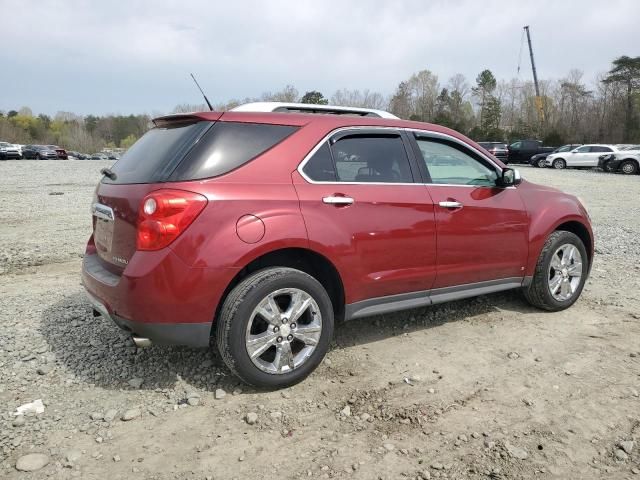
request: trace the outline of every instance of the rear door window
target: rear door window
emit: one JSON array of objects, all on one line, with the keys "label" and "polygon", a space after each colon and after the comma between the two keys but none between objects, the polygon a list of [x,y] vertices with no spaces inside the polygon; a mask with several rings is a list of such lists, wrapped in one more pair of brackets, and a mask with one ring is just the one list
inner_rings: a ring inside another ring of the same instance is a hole
[{"label": "rear door window", "polygon": [[413,178],[407,153],[405,149],[403,140],[398,133],[392,134],[357,134],[342,136],[332,144],[331,151],[335,167],[338,182],[365,183],[413,183]]},{"label": "rear door window", "polygon": [[324,142],[323,144],[306,163],[302,170],[305,175],[311,180],[315,182],[321,182],[325,181],[334,182],[337,180],[336,175],[335,168],[328,143]]}]

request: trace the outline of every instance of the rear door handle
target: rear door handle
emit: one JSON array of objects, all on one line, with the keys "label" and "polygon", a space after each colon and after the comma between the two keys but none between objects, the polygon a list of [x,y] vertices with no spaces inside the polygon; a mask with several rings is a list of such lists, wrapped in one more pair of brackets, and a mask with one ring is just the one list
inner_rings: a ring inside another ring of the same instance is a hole
[{"label": "rear door handle", "polygon": [[350,197],[332,195],[334,196],[331,196],[323,197],[322,201],[326,204],[339,205],[350,205],[354,203],[354,199]]},{"label": "rear door handle", "polygon": [[441,201],[440,203],[439,201],[439,206],[445,208],[462,208],[463,204],[457,201]]}]

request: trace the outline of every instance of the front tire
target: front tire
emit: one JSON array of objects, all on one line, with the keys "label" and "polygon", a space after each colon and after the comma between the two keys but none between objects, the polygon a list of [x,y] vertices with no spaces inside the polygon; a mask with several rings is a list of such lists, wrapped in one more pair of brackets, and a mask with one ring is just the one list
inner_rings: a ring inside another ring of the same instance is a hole
[{"label": "front tire", "polygon": [[563,159],[557,159],[553,161],[552,165],[554,169],[565,169],[566,167],[566,161]]},{"label": "front tire", "polygon": [[238,284],[228,295],[217,320],[216,333],[217,346],[224,361],[231,371],[247,384],[272,389],[282,388],[298,383],[308,376],[319,365],[326,353],[333,334],[334,320],[332,303],[325,289],[315,278],[301,271],[290,268],[278,267],[264,269],[251,275]]},{"label": "front tire", "polygon": [[624,174],[629,175],[633,175],[637,173],[638,171],[638,165],[632,160],[626,160],[621,163],[620,167],[620,171]]},{"label": "front tire", "polygon": [[544,168],[546,165],[546,159],[539,159],[537,162],[537,166],[540,168]]},{"label": "front tire", "polygon": [[579,236],[567,231],[555,231],[547,239],[540,254],[532,281],[523,291],[528,302],[538,308],[549,311],[559,311],[570,307],[580,296],[588,274],[589,260],[585,246]]}]

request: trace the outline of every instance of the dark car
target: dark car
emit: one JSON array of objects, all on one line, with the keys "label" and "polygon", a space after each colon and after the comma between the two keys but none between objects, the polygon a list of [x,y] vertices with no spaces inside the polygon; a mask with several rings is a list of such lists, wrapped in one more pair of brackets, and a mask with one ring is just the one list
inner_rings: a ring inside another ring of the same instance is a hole
[{"label": "dark car", "polygon": [[110,169],[105,167],[92,202],[93,228],[83,260],[82,281],[95,311],[133,335],[136,345],[175,344],[208,347],[213,336],[224,361],[244,382],[263,387],[284,387],[301,381],[319,365],[330,346],[335,322],[519,288],[532,305],[552,312],[569,308],[580,295],[592,264],[594,243],[589,217],[578,198],[549,187],[529,183],[464,135],[441,126],[398,119],[383,111],[356,116],[330,114],[332,106],[313,106],[320,114],[266,112],[254,110],[206,112],[161,117]]},{"label": "dark car", "polygon": [[506,163],[508,159],[508,147],[506,143],[502,142],[478,142],[479,145],[486,149],[486,150],[497,158]]},{"label": "dark car", "polygon": [[567,152],[572,150],[582,145],[583,144],[568,144],[557,148],[551,152],[546,152],[533,155],[530,159],[529,163],[533,166],[539,168],[544,168],[546,159],[550,154],[555,153]]},{"label": "dark car", "polygon": [[58,153],[47,146],[39,145],[26,145],[22,150],[23,158],[27,159],[48,160],[53,160],[58,158]]},{"label": "dark car", "polygon": [[55,151],[58,159],[62,159],[66,160],[68,159],[68,155],[66,150],[58,146],[52,145],[46,145],[46,147],[50,148],[50,149]]},{"label": "dark car", "polygon": [[543,146],[543,142],[538,140],[519,140],[514,142],[508,146],[508,163],[529,163],[532,156],[542,153],[550,153],[558,147],[549,147]]}]

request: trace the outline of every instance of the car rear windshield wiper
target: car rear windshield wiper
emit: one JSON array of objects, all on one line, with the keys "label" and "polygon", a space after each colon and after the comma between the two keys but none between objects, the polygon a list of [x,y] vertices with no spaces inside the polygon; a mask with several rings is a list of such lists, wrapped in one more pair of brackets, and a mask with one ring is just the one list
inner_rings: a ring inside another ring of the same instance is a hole
[{"label": "car rear windshield wiper", "polygon": [[100,171],[101,174],[105,176],[106,176],[112,180],[115,180],[117,177],[116,173],[114,172],[109,168],[102,168]]}]

